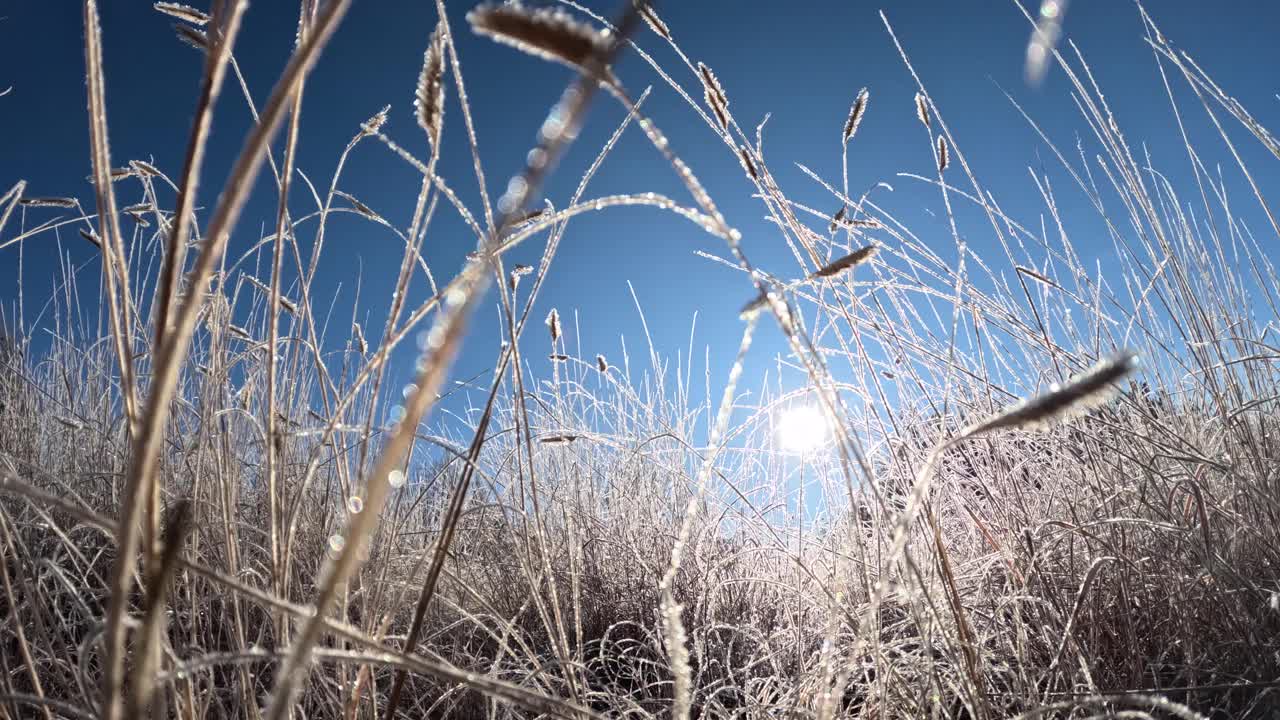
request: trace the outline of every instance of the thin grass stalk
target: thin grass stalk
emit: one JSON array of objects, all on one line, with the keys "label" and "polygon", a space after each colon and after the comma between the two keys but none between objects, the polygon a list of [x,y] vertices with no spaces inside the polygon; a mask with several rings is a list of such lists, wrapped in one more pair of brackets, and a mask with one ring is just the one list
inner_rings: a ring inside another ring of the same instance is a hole
[{"label": "thin grass stalk", "polygon": [[[769,298],[769,293],[764,274],[756,272],[739,244],[740,234],[729,226],[709,195],[686,164],[673,153],[667,140],[650,120],[639,114],[634,104],[619,87],[611,87],[612,92],[629,110],[640,118],[639,125],[654,146],[672,166],[678,177],[709,217],[708,227],[718,236],[726,240],[737,264],[751,279],[762,297]],[[770,306],[796,352],[805,363],[806,368],[819,391],[824,410],[837,428],[844,426],[838,402],[832,399],[826,381],[827,373],[811,344],[806,348],[792,328],[790,319],[784,316],[786,303],[770,302]],[[840,441],[837,446],[843,461],[841,465],[852,505],[855,492],[851,469],[855,463],[873,488],[872,474],[864,453],[858,443],[843,433],[836,433]],[[815,265],[821,265],[815,250],[806,239],[804,245]],[[862,109],[857,113],[851,112],[850,119],[859,119],[866,106],[866,97],[860,92]],[[796,227],[799,223],[790,212],[790,204],[783,203],[778,206],[786,213]],[[561,0],[582,10],[588,10],[570,0]],[[680,54],[688,66],[695,69],[685,56]],[[851,129],[855,131],[857,123],[852,123]],[[696,108],[697,104],[690,100],[690,105]],[[802,239],[808,236],[800,233]]]},{"label": "thin grass stalk", "polygon": [[292,96],[298,81],[308,73],[322,49],[350,5],[350,0],[331,0],[318,18],[315,31],[294,52],[266,106],[260,121],[250,133],[209,224],[206,246],[201,253],[191,276],[192,292],[188,293],[165,345],[159,349],[151,392],[146,406],[146,420],[132,442],[130,467],[122,499],[117,546],[118,555],[110,579],[110,595],[104,640],[103,711],[105,720],[119,720],[124,668],[125,618],[139,538],[136,525],[141,509],[142,491],[154,471],[163,434],[168,421],[168,409],[177,383],[179,370],[187,354],[203,294],[193,290],[204,287],[225,250],[230,234],[255,180],[270,141],[282,121],[288,99]]},{"label": "thin grass stalk", "polygon": [[[84,0],[83,13],[90,135],[95,191],[98,210],[108,309],[115,351],[122,378],[122,392],[131,437],[140,437],[132,352],[133,334],[129,311],[128,268],[124,255],[113,187],[110,180],[111,165],[109,156],[102,65],[101,30],[96,0]],[[124,631],[123,622],[137,541],[138,504],[150,504],[147,497],[139,497],[141,489],[153,482],[153,472],[149,467],[125,489],[131,501],[122,513],[127,535],[132,535],[134,541],[120,550],[119,564],[122,578],[110,603],[119,610],[107,619],[110,636],[103,678],[103,713],[106,720],[116,720],[120,714],[124,664],[123,651]],[[158,520],[153,506],[147,524],[144,553],[149,559],[154,551],[155,530]]]},{"label": "thin grass stalk", "polygon": [[[522,450],[517,466],[518,493],[522,503],[526,496],[531,497],[535,518],[535,527],[542,545],[539,552],[546,577],[554,577],[545,548],[547,534],[541,511],[533,465],[534,448],[523,377],[521,371],[519,343],[541,288],[548,275],[547,271],[557,251],[567,224],[562,220],[552,233],[539,264],[539,269],[518,321],[514,317],[511,306],[515,296],[513,284],[511,298],[503,293],[503,311],[506,316],[514,361],[511,370],[513,386],[513,399],[518,415],[518,428]],[[530,597],[546,630],[556,641],[553,646],[558,661],[567,668],[576,668],[569,658],[566,635],[556,587],[553,582],[550,586],[553,619],[548,617],[541,597],[535,594]],[[636,116],[635,112],[629,112],[610,137],[580,180],[569,202],[569,207],[561,213],[566,217],[578,204],[589,182],[595,175],[604,159]],[[554,311],[548,318],[553,347],[559,339],[561,330],[558,312]],[[567,679],[570,683],[570,692],[576,695],[579,681],[577,673],[569,671]],[[505,237],[504,245],[509,244],[532,227]],[[650,94],[647,88],[635,103],[636,108],[640,107]],[[532,572],[523,559],[521,565],[529,577],[529,582],[534,583]],[[521,514],[525,525],[524,538],[532,537],[527,526],[527,515]],[[538,223],[555,220],[544,216],[536,219]],[[525,558],[532,554],[527,539]],[[529,220],[531,213],[523,215],[521,222]],[[542,438],[543,443],[551,442],[554,438]],[[572,441],[573,436],[565,436],[564,441]],[[528,494],[525,485],[526,475],[529,483]],[[519,271],[519,265],[512,275]]]},{"label": "thin grass stalk", "polygon": [[[481,416],[468,449],[462,474],[454,491],[441,526],[440,536],[435,545],[430,564],[416,603],[413,617],[404,645],[405,652],[412,654],[416,651],[425,616],[449,551],[458,522],[462,515],[474,471],[488,433],[488,428],[510,353],[505,351],[499,365],[494,372],[494,378]],[[394,720],[407,675],[406,670],[401,670],[394,676],[385,711],[385,717]]]},{"label": "thin grass stalk", "polygon": [[[344,149],[332,179],[316,232],[310,263],[305,271],[299,267],[300,286],[308,331],[318,347],[314,316],[311,311],[310,288],[318,270],[320,255],[324,243],[328,217],[333,199],[337,194],[337,184],[348,157],[360,139],[378,131],[385,119],[386,108],[363,125],[360,133]],[[300,507],[300,500],[287,513],[283,553],[283,589],[286,595],[290,588],[293,544]],[[329,395],[323,395],[325,413],[332,419],[325,431],[325,442],[331,440],[333,427],[347,406],[335,388],[331,402]],[[415,207],[414,219],[410,226],[409,238],[413,237],[420,221],[426,199],[425,194],[430,186],[430,178],[424,178]],[[309,461],[296,495],[299,499],[306,493],[314,477],[319,457],[317,453]],[[353,330],[361,356],[367,353],[367,343],[360,325],[353,320]],[[351,484],[349,468],[345,462],[339,465],[340,481],[349,488]],[[381,368],[384,349],[373,359],[375,368]],[[358,381],[348,398],[352,397],[359,386]],[[362,458],[357,466],[357,474],[364,464]],[[372,421],[370,417],[366,422],[367,427]],[[406,327],[412,327],[414,323],[410,322]],[[430,218],[429,208],[426,217]]]},{"label": "thin grass stalk", "polygon": [[669,564],[660,582],[661,601],[660,616],[666,651],[674,680],[671,716],[674,720],[688,720],[692,708],[693,678],[689,660],[688,639],[681,616],[684,607],[674,598],[673,585],[682,562],[684,553],[691,538],[699,507],[705,498],[722,439],[728,427],[737,385],[744,367],[746,354],[752,342],[758,314],[747,317],[734,366],[731,367],[714,425],[708,439],[708,453],[700,465],[695,492],[689,501],[683,515],[680,529],[673,546]]},{"label": "thin grass stalk", "polygon": [[220,95],[235,42],[248,4],[237,0],[223,5],[222,17],[217,17],[211,30],[214,34],[210,49],[206,54],[201,90],[195,111],[195,120],[189,135],[168,244],[168,252],[161,270],[158,289],[156,320],[156,348],[162,347],[170,325],[171,306],[177,297],[179,281],[185,264],[187,241],[194,219],[193,212],[209,134],[211,130],[215,106]]},{"label": "thin grass stalk", "polygon": [[[359,629],[341,621],[319,617],[325,631],[382,655],[380,662],[435,678],[445,683],[461,685],[487,694],[533,712],[571,719],[603,720],[602,716],[586,708],[575,706],[558,699],[541,695],[521,686],[499,680],[484,678],[441,661],[435,661],[388,647]],[[43,490],[24,481],[8,468],[0,468],[0,493],[9,494],[32,504],[56,508],[110,538],[120,533],[116,522],[63,497]],[[298,605],[248,585],[239,579],[208,567],[200,562],[178,555],[177,560],[179,567],[233,594],[273,610],[279,610],[296,619],[311,621],[318,617],[309,606]],[[49,700],[51,706],[56,708],[55,701]]]},{"label": "thin grass stalk", "polygon": [[967,616],[951,563],[950,554],[946,547],[939,523],[931,505],[925,501],[925,516],[935,544],[940,574],[944,582],[945,593],[956,624],[965,664],[965,670],[969,676],[974,702],[982,715],[989,716],[991,712],[985,690],[980,658],[977,646],[977,637]]},{"label": "thin grass stalk", "polygon": [[[103,67],[101,44],[101,32],[95,1],[86,0],[85,11],[86,33],[86,84],[88,88],[90,116],[90,137],[94,174],[92,178],[102,229],[101,233],[113,249],[114,279],[119,285],[117,289],[119,306],[116,310],[123,328],[130,334],[129,321],[132,316],[127,305],[133,300],[128,285],[128,263],[124,251],[124,241],[118,222],[114,189],[110,181],[109,138],[106,125]],[[79,205],[74,199],[23,199],[23,204],[34,202],[56,206]],[[132,365],[120,369],[126,376],[132,373]]]},{"label": "thin grass stalk", "polygon": [[126,709],[129,717],[142,717],[145,712],[155,718],[167,717],[163,692],[154,687],[153,679],[159,674],[158,661],[160,634],[151,629],[161,629],[161,617],[166,606],[168,590],[173,581],[182,547],[191,528],[191,500],[183,499],[174,506],[167,521],[162,546],[158,552],[159,560],[147,582],[144,614],[140,634],[144,641],[138,652],[140,672],[135,675],[133,691]]},{"label": "thin grass stalk", "polygon": [[[412,272],[412,257],[418,253],[428,228],[439,194],[431,197],[430,192],[436,181],[436,169],[442,150],[440,141],[443,131],[443,75],[446,71],[443,62],[443,50],[448,49],[454,62],[454,74],[471,140],[474,146],[474,134],[470,129],[470,112],[468,108],[445,9],[441,1],[437,6],[439,19],[424,56],[424,66],[419,77],[438,76],[435,90],[440,97],[438,108],[442,112],[430,119],[433,123],[428,130],[424,122],[424,130],[435,133],[430,137],[430,155],[425,168],[408,234],[408,239],[391,300],[391,308],[384,328],[381,347],[385,347],[402,313]],[[483,175],[479,168],[478,153],[473,149],[473,155],[483,203],[488,204],[488,197]],[[364,471],[370,449],[368,441],[362,444],[356,465],[357,473]],[[374,376],[372,395],[376,398],[381,390],[385,375],[385,365]],[[375,405],[371,403],[365,418],[365,431],[368,436],[373,424]],[[440,63],[440,67],[430,67],[437,59]],[[428,104],[433,104],[435,98],[429,97]],[[441,57],[434,57],[437,50]]]},{"label": "thin grass stalk", "polygon": [[[266,389],[267,393],[266,432],[268,440],[266,451],[266,465],[272,586],[278,594],[283,594],[285,584],[281,575],[282,560],[280,554],[281,493],[278,476],[281,451],[280,432],[277,416],[279,331],[281,300],[281,278],[286,232],[292,232],[288,226],[288,201],[296,154],[305,78],[300,78],[293,93],[285,142],[285,152],[279,178],[279,189],[276,225],[271,264],[271,282],[267,309],[268,333],[266,353]],[[307,3],[303,0],[299,31],[299,44],[304,41],[309,31],[306,9]],[[276,616],[276,631],[279,642],[283,643],[287,634],[283,617]]]},{"label": "thin grass stalk", "polygon": [[77,720],[98,720],[94,714],[69,702],[52,698],[32,694],[13,692],[0,692],[0,700],[39,707],[47,714],[52,710],[56,710],[60,713]]},{"label": "thin grass stalk", "polygon": [[[19,180],[0,200],[0,204],[8,201],[8,204],[0,214],[0,232],[1,234],[14,209],[20,204],[20,200],[26,187],[26,181]],[[0,247],[5,246],[0,243]]]},{"label": "thin grass stalk", "polygon": [[119,227],[114,189],[110,180],[111,169],[106,121],[100,23],[96,0],[85,0],[83,12],[91,153],[94,173],[94,183],[103,251],[104,273],[114,345],[122,378],[122,393],[131,433],[136,433],[138,420],[132,349],[133,330],[128,307],[131,298],[128,281],[128,265],[124,255],[122,235]]},{"label": "thin grass stalk", "polygon": [[[389,439],[366,482],[365,509],[348,522],[344,547],[327,566],[320,583],[313,614],[293,641],[287,658],[280,668],[265,717],[269,720],[282,720],[293,705],[300,680],[338,592],[361,562],[365,545],[375,529],[390,490],[388,475],[401,464],[413,441],[414,431],[432,406],[460,344],[471,315],[487,287],[486,263],[469,263],[459,276],[459,287],[447,292],[445,308],[427,338],[429,356],[418,376],[415,391],[405,403],[405,415]],[[566,145],[574,138],[583,114],[598,85],[594,80],[611,57],[590,58],[588,73],[578,77],[555,110],[565,119],[557,133],[543,134],[535,155],[541,162],[528,164],[521,176],[524,182],[509,184],[510,191],[500,204],[505,211],[497,229],[486,241],[486,252],[497,247],[502,232],[525,211],[528,199],[535,193]],[[629,11],[620,26],[629,32],[636,20],[635,11]],[[608,55],[616,54],[619,43],[613,42]]]},{"label": "thin grass stalk", "polygon": [[462,114],[472,160],[472,166],[480,196],[480,201],[484,214],[486,226],[492,232],[498,231],[493,215],[494,208],[488,190],[486,178],[482,165],[479,150],[479,145],[465,83],[452,33],[451,25],[447,20],[447,12],[444,0],[435,0],[439,23],[438,28],[444,32],[444,47],[448,54],[449,65],[453,68],[452,76],[458,95],[458,101]]},{"label": "thin grass stalk", "polygon": [[[1017,403],[985,420],[970,425],[954,436],[937,444],[931,449],[917,475],[905,506],[894,523],[891,545],[886,556],[888,563],[902,561],[912,564],[907,547],[916,516],[922,507],[927,507],[931,479],[935,465],[947,450],[965,440],[996,430],[1010,428],[1041,429],[1054,420],[1073,416],[1096,406],[1110,396],[1109,387],[1136,368],[1136,355],[1121,353],[1101,362],[1089,371],[1073,378],[1062,386],[1056,386],[1048,392]],[[877,618],[890,584],[882,581],[876,584],[869,600],[867,618]],[[867,642],[868,629],[873,622],[866,622],[858,630],[859,644]],[[984,712],[989,712],[984,694],[977,696]],[[941,545],[940,531],[935,539]],[[974,686],[974,690],[979,693],[981,688]]]},{"label": "thin grass stalk", "polygon": [[1092,715],[1088,717],[1125,717],[1146,718],[1153,717],[1148,713],[1141,710],[1129,715],[1130,711],[1115,711],[1110,706],[1117,705],[1136,707],[1146,710],[1159,710],[1181,720],[1209,720],[1205,716],[1180,703],[1172,701],[1165,697],[1144,693],[1116,694],[1104,693],[1091,695],[1077,699],[1044,704],[1037,708],[1019,714],[1011,720],[1033,720],[1047,716],[1061,717],[1063,712],[1071,713],[1080,709],[1101,706],[1105,708],[1105,715]]},{"label": "thin grass stalk", "polygon": [[364,510],[348,519],[342,549],[326,566],[319,582],[312,615],[293,640],[286,659],[281,665],[265,715],[268,720],[281,720],[290,713],[302,676],[306,672],[312,649],[324,629],[324,620],[351,575],[361,563],[366,544],[374,531],[391,489],[388,477],[401,466],[413,440],[413,431],[432,406],[465,331],[466,293],[474,291],[479,283],[478,275],[483,276],[473,264],[464,273],[462,286],[433,328],[432,355],[418,376],[417,390],[406,403],[405,416],[392,435],[366,480]]},{"label": "thin grass stalk", "polygon": [[[201,91],[197,103],[194,123],[189,136],[176,203],[174,220],[168,239],[168,247],[161,268],[156,291],[155,337],[154,348],[163,348],[170,325],[171,308],[177,297],[186,256],[187,242],[194,216],[194,205],[208,137],[211,130],[214,109],[226,75],[226,70],[247,4],[243,2],[231,2],[219,6],[210,32],[214,33],[205,60]],[[148,514],[151,518],[150,532],[153,539],[157,533],[161,487],[159,474],[154,474],[148,500]],[[159,638],[148,638],[148,648]],[[195,292],[199,289],[193,285],[189,292]],[[160,633],[162,628],[156,627],[153,632]],[[149,675],[149,668],[142,675]]]},{"label": "thin grass stalk", "polygon": [[[534,462],[534,449],[531,424],[526,401],[526,393],[519,350],[520,328],[516,324],[512,298],[503,291],[501,305],[507,324],[512,361],[513,400],[517,414],[517,428],[519,448],[516,469],[519,478],[520,500],[522,511],[524,506],[525,477],[528,481],[528,495],[533,510],[538,552],[544,576],[553,579],[548,586],[551,614],[549,619],[543,601],[535,592],[532,598],[540,618],[552,640],[556,660],[563,668],[571,701],[578,702],[581,690],[577,667],[570,655],[568,637],[555,576],[547,550],[548,534],[539,496],[539,487]],[[550,324],[553,336],[552,345],[554,349],[560,332],[559,314],[553,309]],[[535,582],[526,560],[525,569],[532,587]],[[529,553],[529,544],[526,539],[526,558]],[[526,524],[525,538],[529,537]]]},{"label": "thin grass stalk", "polygon": [[[15,640],[35,696],[43,702],[45,694],[37,667],[31,652],[31,647],[27,639],[22,620],[18,612],[19,603],[17,602],[8,569],[9,563],[0,558],[0,580],[2,580],[8,605],[8,614],[12,625]],[[4,536],[4,546],[8,551],[8,557],[15,558],[21,557],[14,546],[9,526],[11,522],[5,513],[0,513],[0,529]],[[55,720],[49,705],[41,705],[42,713],[46,720]]]}]

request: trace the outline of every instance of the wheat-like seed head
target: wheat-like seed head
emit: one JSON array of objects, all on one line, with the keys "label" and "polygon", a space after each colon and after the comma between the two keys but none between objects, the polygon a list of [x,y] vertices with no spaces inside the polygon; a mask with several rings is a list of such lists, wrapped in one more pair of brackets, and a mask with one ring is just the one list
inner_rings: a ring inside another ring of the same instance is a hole
[{"label": "wheat-like seed head", "polygon": [[84,428],[84,424],[78,420],[67,416],[57,415],[53,418],[61,424],[73,430],[79,430]]},{"label": "wheat-like seed head", "polygon": [[922,93],[917,92],[914,98],[917,116],[920,122],[927,128],[931,128],[931,120],[926,98]]},{"label": "wheat-like seed head", "polygon": [[140,160],[130,160],[130,166],[137,175],[146,177],[157,176],[162,174],[158,168],[148,162]]},{"label": "wheat-like seed head", "polygon": [[570,358],[570,356],[566,354],[553,353],[549,355],[549,359],[554,362],[567,362]]},{"label": "wheat-like seed head", "polygon": [[772,303],[777,303],[777,308],[780,315],[779,319],[783,326],[784,331],[789,332],[789,327],[792,320],[791,309],[782,293],[777,290],[768,290],[759,294],[740,309],[739,314],[740,319],[745,321],[752,319]]},{"label": "wheat-like seed head", "polygon": [[545,322],[547,326],[553,343],[560,339],[562,332],[561,324],[559,314],[557,309],[553,308],[549,313]]},{"label": "wheat-like seed head", "polygon": [[548,206],[543,208],[529,210],[517,218],[512,220],[511,225],[514,226],[524,225],[538,219],[550,211],[550,204],[548,201]]},{"label": "wheat-like seed head", "polygon": [[510,272],[509,281],[509,285],[512,290],[516,289],[521,278],[526,275],[532,273],[534,268],[530,265],[522,264],[516,264]]},{"label": "wheat-like seed head", "polygon": [[842,205],[832,217],[829,226],[829,232],[834,233],[843,223],[847,210],[847,206]]},{"label": "wheat-like seed head", "polygon": [[843,143],[847,144],[855,135],[865,113],[869,98],[869,90],[865,87],[860,90],[851,107],[849,115],[844,126],[842,137]]},{"label": "wheat-like seed head", "polygon": [[759,181],[760,177],[755,164],[751,157],[748,149],[744,146],[739,146],[738,152],[740,163],[746,173],[750,176],[753,181]]},{"label": "wheat-like seed head", "polygon": [[198,50],[205,52],[209,49],[209,41],[206,32],[190,26],[184,23],[174,23],[172,26],[179,39],[183,42]]},{"label": "wheat-like seed head", "polygon": [[364,134],[369,135],[377,134],[385,124],[388,118],[391,107],[390,105],[386,105],[377,113],[361,124],[361,129]]},{"label": "wheat-like seed head", "polygon": [[445,89],[444,78],[445,67],[444,56],[444,30],[443,21],[432,34],[424,56],[424,62],[418,80],[414,105],[416,118],[419,125],[425,132],[434,147],[439,145],[442,128]]},{"label": "wheat-like seed head", "polygon": [[509,283],[511,290],[516,289],[522,277],[533,272],[534,268],[530,265],[524,264],[516,264],[510,272]]},{"label": "wheat-like seed head", "polygon": [[578,435],[568,434],[561,434],[542,438],[538,441],[543,444],[565,444],[573,442],[580,438]]},{"label": "wheat-like seed head", "polygon": [[101,241],[96,234],[91,231],[80,228],[79,233],[81,237],[99,249],[101,249],[102,245]]},{"label": "wheat-like seed head", "polygon": [[949,154],[948,145],[945,136],[939,135],[937,139],[937,163],[939,172],[945,171],[949,164]]},{"label": "wheat-like seed head", "polygon": [[767,293],[760,293],[741,308],[739,312],[739,318],[745,320],[759,313],[764,307],[768,301]]},{"label": "wheat-like seed head", "polygon": [[76,208],[76,202],[74,198],[52,197],[24,197],[19,200],[19,204],[26,207]]},{"label": "wheat-like seed head", "polygon": [[210,21],[210,16],[206,13],[195,8],[175,2],[155,2],[153,8],[162,13],[194,25],[203,26]]},{"label": "wheat-like seed head", "polygon": [[647,0],[634,0],[634,3],[641,17],[648,25],[653,32],[666,40],[671,40],[670,30],[664,21],[660,18]]},{"label": "wheat-like seed head", "polygon": [[1105,404],[1115,393],[1115,383],[1135,370],[1140,362],[1138,356],[1131,352],[1122,352],[1101,360],[1089,369],[1071,378],[1061,385],[1055,384],[1046,393],[1018,402],[988,419],[972,425],[962,431],[956,439],[970,437],[1004,428],[1043,429],[1056,420],[1068,419]]},{"label": "wheat-like seed head", "polygon": [[[475,32],[489,37],[496,41],[543,59],[564,64],[585,73],[609,54],[613,42],[611,34],[581,22],[559,8],[528,9],[518,2],[510,2],[502,5],[482,5],[468,13],[467,18]],[[617,82],[609,68],[603,67],[599,80],[615,86]]]},{"label": "wheat-like seed head", "polygon": [[371,219],[378,219],[379,217],[372,209],[356,198],[348,193],[335,189],[334,194],[348,201],[354,210],[361,215]]},{"label": "wheat-like seed head", "polygon": [[599,372],[604,373],[608,372],[609,366],[607,360],[603,354],[598,354],[596,357],[596,361]]},{"label": "wheat-like seed head", "polygon": [[699,78],[704,88],[704,97],[716,118],[717,122],[723,130],[728,130],[729,120],[727,108],[728,104],[728,99],[718,79],[708,66],[699,61],[697,68]]},{"label": "wheat-like seed head", "polygon": [[358,351],[362,355],[367,354],[368,346],[360,324],[358,323],[354,323],[352,328]]},{"label": "wheat-like seed head", "polygon": [[[252,275],[244,275],[245,279],[262,293],[264,297],[269,299],[271,295],[271,288]],[[298,307],[296,303],[280,293],[279,298],[280,304],[285,311],[296,316],[298,311]]]},{"label": "wheat-like seed head", "polygon": [[879,245],[872,244],[866,246],[827,264],[815,272],[811,277],[816,278],[828,278],[837,276],[849,270],[870,260],[879,250]]}]

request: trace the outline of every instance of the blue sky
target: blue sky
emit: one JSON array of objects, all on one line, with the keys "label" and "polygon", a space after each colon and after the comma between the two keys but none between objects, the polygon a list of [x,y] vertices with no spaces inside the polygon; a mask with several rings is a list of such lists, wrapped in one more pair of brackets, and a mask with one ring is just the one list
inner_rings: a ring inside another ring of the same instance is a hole
[{"label": "blue sky", "polygon": [[[749,127],[771,112],[764,140],[771,167],[793,199],[835,209],[831,198],[793,165],[801,162],[838,186],[840,173],[839,136],[851,99],[862,86],[871,88],[871,107],[850,151],[850,188],[888,181],[897,189],[884,204],[945,256],[955,251],[937,193],[895,174],[932,171],[933,155],[911,109],[915,88],[876,12],[883,7],[978,176],[1012,215],[1035,224],[1041,207],[1025,168],[1043,166],[1064,190],[1067,178],[1001,93],[1007,88],[1055,140],[1069,147],[1087,129],[1074,110],[1063,74],[1052,69],[1042,88],[1027,88],[1021,70],[1029,28],[1013,2],[705,2],[685,0],[656,4],[684,50],[716,71],[740,123]],[[644,334],[627,282],[632,282],[658,351],[672,356],[686,348],[694,312],[699,314],[694,356],[711,346],[714,378],[723,378],[741,332],[735,313],[752,292],[741,275],[693,256],[698,249],[723,254],[723,244],[684,221],[643,207],[589,215],[572,222],[534,317],[556,305],[567,316],[580,312],[580,338],[570,320],[571,344],[589,358],[601,351],[616,362],[623,334],[635,363],[645,364]],[[91,208],[79,3],[62,0],[8,3],[0,16],[0,90],[13,86],[0,103],[0,186],[26,179],[30,195],[75,195]],[[390,102],[389,135],[424,156],[427,146],[411,116],[414,83],[435,17],[434,2],[358,0],[315,70],[304,103],[298,165],[320,186],[326,183],[342,148],[365,119]],[[175,39],[166,19],[140,0],[104,3],[106,88],[114,163],[137,157],[179,174],[202,58]],[[533,142],[535,130],[571,73],[471,34],[463,18],[472,3],[454,1],[449,6],[491,193],[496,197]],[[1118,0],[1075,0],[1066,17],[1065,34],[1080,45],[1129,138],[1146,140],[1169,168],[1185,171],[1186,162],[1134,4]],[[1280,10],[1261,2],[1152,1],[1149,8],[1164,31],[1269,127],[1280,109],[1273,72],[1280,57],[1273,37]],[[635,56],[626,55],[617,72],[633,93],[655,85],[646,108],[745,238],[745,249],[759,266],[787,273],[795,267],[733,158],[706,125]],[[331,225],[316,296],[344,288],[337,306],[349,303],[359,267],[365,276],[361,312],[367,329],[380,328],[400,254],[394,235],[349,218]],[[291,47],[297,12],[294,2],[260,0],[252,5],[236,53],[257,103],[264,100]],[[373,142],[356,152],[340,185],[396,224],[407,225],[418,183],[414,172]],[[671,172],[638,132],[632,130],[605,163],[589,195],[653,191],[688,201]],[[229,86],[218,111],[200,205],[208,209],[250,125],[237,90]],[[566,156],[546,193],[560,207],[623,112],[607,99],[595,105],[579,141]],[[477,215],[479,198],[451,85],[441,173]],[[447,211],[428,234],[425,253],[438,278],[452,276],[475,241]],[[58,275],[56,247],[47,237],[25,247],[23,275],[28,324]],[[469,376],[490,365],[497,349],[496,314],[490,301],[465,348],[454,377]],[[231,252],[243,252],[274,220],[275,194],[263,178],[239,225]],[[645,30],[637,38],[687,88],[700,97],[700,87],[660,39]],[[11,247],[0,254],[0,301],[11,318],[17,291],[17,253]],[[752,367],[763,371],[784,343],[771,329],[753,351]],[[961,226],[969,246],[983,253],[995,246],[984,221]],[[1110,245],[1073,233],[1083,253],[1106,258]],[[74,236],[64,235],[64,247],[78,263],[95,254]],[[538,241],[516,250],[510,261],[534,263],[543,246]],[[337,347],[346,338],[346,320],[335,320],[329,341]],[[541,328],[526,340],[530,356],[546,348]],[[121,205],[141,200],[137,185],[121,185]],[[312,204],[297,191],[290,206],[299,214]],[[612,17],[616,1],[587,5]],[[1080,199],[1067,191],[1063,203],[1069,211]],[[29,223],[52,215],[32,210]],[[313,227],[299,231],[307,248]]]}]

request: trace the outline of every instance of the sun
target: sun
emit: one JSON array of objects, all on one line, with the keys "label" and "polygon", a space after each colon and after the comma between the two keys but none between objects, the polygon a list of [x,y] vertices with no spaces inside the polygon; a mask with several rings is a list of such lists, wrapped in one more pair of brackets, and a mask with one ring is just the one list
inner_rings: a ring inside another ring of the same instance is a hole
[{"label": "sun", "polygon": [[800,405],[783,411],[778,421],[778,438],[780,446],[786,451],[804,453],[815,450],[826,442],[829,433],[829,429],[826,418],[818,408],[810,405]]}]

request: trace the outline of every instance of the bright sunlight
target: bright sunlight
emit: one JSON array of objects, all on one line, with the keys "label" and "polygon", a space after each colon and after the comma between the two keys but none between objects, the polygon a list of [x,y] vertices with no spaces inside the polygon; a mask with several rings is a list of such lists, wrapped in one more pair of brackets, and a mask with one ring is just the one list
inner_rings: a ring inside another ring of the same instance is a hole
[{"label": "bright sunlight", "polygon": [[782,448],[787,451],[803,453],[815,450],[826,441],[828,434],[827,420],[819,408],[811,405],[802,405],[785,410],[779,419],[778,428],[779,441]]}]

